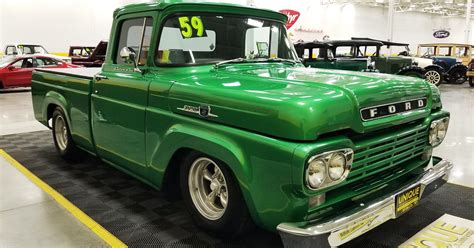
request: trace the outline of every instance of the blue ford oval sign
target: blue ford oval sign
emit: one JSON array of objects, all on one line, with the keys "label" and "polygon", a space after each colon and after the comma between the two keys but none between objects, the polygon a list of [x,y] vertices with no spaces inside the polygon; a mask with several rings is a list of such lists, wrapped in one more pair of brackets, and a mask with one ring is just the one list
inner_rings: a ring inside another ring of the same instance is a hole
[{"label": "blue ford oval sign", "polygon": [[439,38],[440,39],[449,37],[450,33],[449,31],[445,30],[437,30],[439,31],[435,31],[433,34],[433,35],[435,38]]}]

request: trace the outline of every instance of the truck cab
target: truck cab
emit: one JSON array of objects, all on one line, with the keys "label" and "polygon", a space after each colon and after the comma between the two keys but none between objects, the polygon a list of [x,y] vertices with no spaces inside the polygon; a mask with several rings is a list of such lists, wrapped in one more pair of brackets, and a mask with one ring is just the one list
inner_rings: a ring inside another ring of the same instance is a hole
[{"label": "truck cab", "polygon": [[[250,223],[280,234],[284,243],[300,247],[304,245],[339,246],[376,227],[370,223],[383,223],[408,211],[429,193],[445,183],[453,165],[447,160],[431,156],[431,151],[443,141],[449,124],[449,112],[443,111],[439,90],[422,79],[375,73],[307,68],[300,63],[286,32],[287,15],[272,11],[221,3],[164,2],[133,4],[116,10],[105,61],[102,68],[87,68],[60,70],[38,70],[32,74],[32,96],[36,120],[50,127],[58,154],[68,160],[81,159],[86,152],[156,188],[180,196],[197,225],[213,234],[231,237],[248,232]],[[376,216],[377,221],[363,224],[358,232],[347,232],[362,224],[353,222]]]}]

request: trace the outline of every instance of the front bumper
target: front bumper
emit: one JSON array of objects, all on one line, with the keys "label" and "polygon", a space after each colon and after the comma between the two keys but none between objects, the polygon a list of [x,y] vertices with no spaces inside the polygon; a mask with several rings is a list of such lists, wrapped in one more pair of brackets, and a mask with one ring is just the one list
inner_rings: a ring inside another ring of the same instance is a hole
[{"label": "front bumper", "polygon": [[450,172],[453,167],[452,163],[443,159],[429,167],[419,179],[404,186],[397,191],[361,205],[354,209],[341,214],[335,218],[328,221],[312,223],[302,226],[301,223],[281,223],[277,227],[285,247],[334,247],[339,246],[373,229],[379,225],[391,219],[395,219],[397,216],[395,209],[396,204],[395,201],[398,195],[418,185],[421,185],[421,197],[422,199],[447,182]]}]

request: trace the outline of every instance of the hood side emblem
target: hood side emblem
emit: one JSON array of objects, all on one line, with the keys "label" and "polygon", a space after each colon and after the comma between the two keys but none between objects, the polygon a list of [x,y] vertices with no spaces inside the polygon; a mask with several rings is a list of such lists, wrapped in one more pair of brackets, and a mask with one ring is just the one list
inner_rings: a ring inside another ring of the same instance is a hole
[{"label": "hood side emblem", "polygon": [[207,105],[202,105],[198,107],[195,106],[185,105],[181,108],[177,108],[177,109],[185,112],[197,114],[202,117],[218,117],[218,115],[212,114],[211,111],[211,107]]}]

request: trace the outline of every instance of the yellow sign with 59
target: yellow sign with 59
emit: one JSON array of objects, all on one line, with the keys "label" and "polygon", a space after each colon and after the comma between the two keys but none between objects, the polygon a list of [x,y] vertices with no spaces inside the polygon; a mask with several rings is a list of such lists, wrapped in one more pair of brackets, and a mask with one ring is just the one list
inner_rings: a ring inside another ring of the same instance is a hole
[{"label": "yellow sign with 59", "polygon": [[183,16],[178,18],[180,26],[182,38],[186,39],[198,37],[207,37],[203,23],[200,17],[196,16],[189,17],[187,16]]}]

